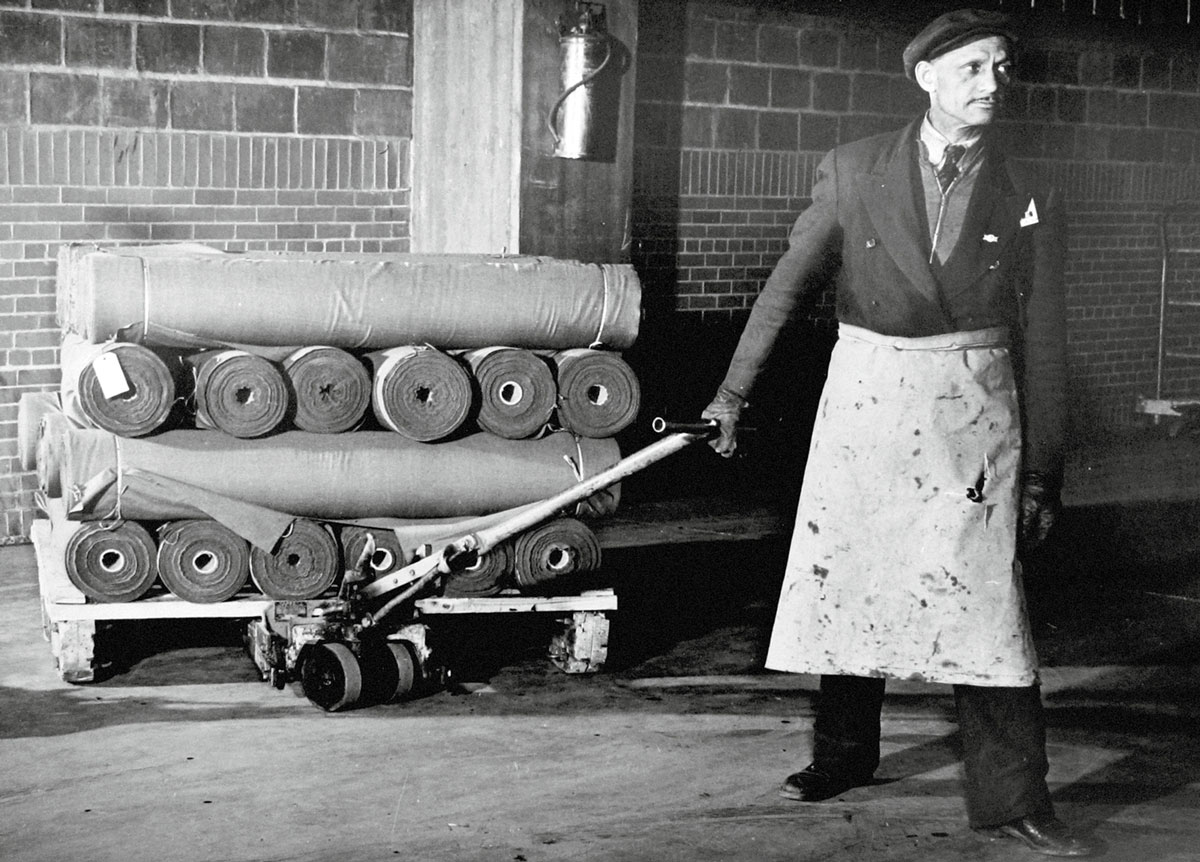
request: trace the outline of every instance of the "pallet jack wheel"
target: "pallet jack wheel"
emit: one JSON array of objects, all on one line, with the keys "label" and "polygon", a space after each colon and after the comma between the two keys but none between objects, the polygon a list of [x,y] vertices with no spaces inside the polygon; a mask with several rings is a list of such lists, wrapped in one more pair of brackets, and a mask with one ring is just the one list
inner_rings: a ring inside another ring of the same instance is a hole
[{"label": "pallet jack wheel", "polygon": [[401,700],[413,690],[417,678],[416,663],[411,649],[405,641],[388,641],[387,646],[395,663],[397,674],[397,683],[389,701]]},{"label": "pallet jack wheel", "polygon": [[307,698],[325,711],[334,712],[349,708],[359,701],[362,691],[362,673],[358,659],[345,644],[331,642],[315,645],[307,649],[301,668],[301,678],[303,690]]}]

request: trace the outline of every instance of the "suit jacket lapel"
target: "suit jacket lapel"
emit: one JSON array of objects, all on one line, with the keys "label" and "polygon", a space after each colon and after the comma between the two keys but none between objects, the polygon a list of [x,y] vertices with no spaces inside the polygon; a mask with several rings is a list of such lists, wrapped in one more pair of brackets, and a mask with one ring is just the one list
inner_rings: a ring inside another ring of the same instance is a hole
[{"label": "suit jacket lapel", "polygon": [[915,197],[921,180],[916,174],[917,157],[916,126],[910,124],[901,134],[896,146],[885,151],[871,172],[861,175],[858,179],[859,193],[868,216],[883,247],[917,291],[933,302],[938,303],[939,288],[928,263],[928,226],[923,217],[923,202]]}]

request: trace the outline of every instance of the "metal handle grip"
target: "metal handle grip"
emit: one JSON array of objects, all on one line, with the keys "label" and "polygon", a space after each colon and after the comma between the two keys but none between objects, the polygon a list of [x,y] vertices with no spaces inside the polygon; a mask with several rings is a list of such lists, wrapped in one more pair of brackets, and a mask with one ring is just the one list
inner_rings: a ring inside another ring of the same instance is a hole
[{"label": "metal handle grip", "polygon": [[673,421],[657,417],[652,420],[651,426],[653,431],[660,434],[673,433],[681,433],[699,435],[706,437],[714,437],[720,432],[720,425],[714,420],[694,422]]}]

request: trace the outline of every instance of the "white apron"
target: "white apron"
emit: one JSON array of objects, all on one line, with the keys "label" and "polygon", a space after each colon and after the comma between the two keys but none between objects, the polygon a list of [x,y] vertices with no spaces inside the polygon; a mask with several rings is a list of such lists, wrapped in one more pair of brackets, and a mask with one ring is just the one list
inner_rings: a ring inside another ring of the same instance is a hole
[{"label": "white apron", "polygon": [[884,677],[981,686],[1027,686],[1037,681],[1036,661],[1015,549],[1020,469],[1020,417],[1005,329],[993,329],[916,339],[888,337],[842,323],[818,411],[766,667],[789,672]]}]

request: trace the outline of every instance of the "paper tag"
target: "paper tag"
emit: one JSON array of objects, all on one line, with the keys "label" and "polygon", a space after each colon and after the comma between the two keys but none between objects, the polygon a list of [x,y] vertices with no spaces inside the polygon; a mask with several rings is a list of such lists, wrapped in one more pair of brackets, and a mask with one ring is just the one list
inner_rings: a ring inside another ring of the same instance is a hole
[{"label": "paper tag", "polygon": [[1025,227],[1039,223],[1039,219],[1034,199],[1031,198],[1027,208],[1019,223],[1020,227]]},{"label": "paper tag", "polygon": [[117,355],[115,351],[109,351],[101,354],[91,362],[91,368],[95,374],[103,395],[108,400],[128,393],[131,387],[124,373]]}]

